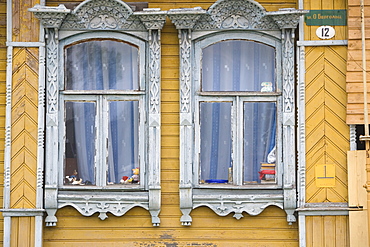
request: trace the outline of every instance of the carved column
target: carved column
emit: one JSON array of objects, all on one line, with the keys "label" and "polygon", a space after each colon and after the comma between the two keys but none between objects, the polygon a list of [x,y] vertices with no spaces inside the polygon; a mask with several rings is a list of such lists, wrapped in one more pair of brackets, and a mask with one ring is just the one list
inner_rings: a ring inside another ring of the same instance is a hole
[{"label": "carved column", "polygon": [[294,212],[297,206],[297,199],[296,176],[295,172],[296,162],[296,151],[295,138],[296,124],[295,89],[296,86],[294,72],[295,74],[294,63],[295,54],[294,39],[294,33],[299,21],[299,17],[306,12],[305,11],[292,9],[283,9],[279,11],[268,13],[282,30],[282,66],[283,100],[283,153],[284,175],[283,185],[284,195],[284,209],[287,214],[287,220],[290,224],[296,221],[294,214]]},{"label": "carved column", "polygon": [[161,147],[161,141],[160,137],[161,133],[160,104],[160,94],[161,88],[160,84],[161,58],[161,31],[165,23],[167,11],[161,11],[158,9],[149,9],[145,11],[137,13],[136,14],[144,25],[149,31],[149,76],[148,84],[149,95],[148,99],[149,109],[149,128],[148,132],[149,138],[148,157],[148,170],[150,171],[148,175],[149,203],[149,211],[152,217],[153,226],[159,226],[160,220],[158,216],[160,212],[161,202],[160,169]]},{"label": "carved column", "polygon": [[46,106],[45,137],[46,135],[45,154],[45,159],[46,167],[52,167],[56,169],[45,169],[45,204],[44,206],[47,213],[47,216],[45,220],[47,226],[55,226],[57,221],[55,215],[57,208],[58,176],[58,153],[58,99],[59,95],[58,74],[58,30],[65,17],[70,11],[68,8],[67,10],[63,4],[58,7],[48,7],[37,5],[34,8],[30,9],[41,22],[45,28],[46,48],[46,100],[45,102]]},{"label": "carved column", "polygon": [[180,194],[180,209],[182,213],[182,216],[180,220],[182,224],[187,226],[191,225],[192,220],[190,213],[193,208],[192,195],[192,182],[193,150],[194,134],[193,116],[191,94],[191,84],[192,68],[191,55],[192,47],[191,32],[196,22],[206,11],[198,7],[193,9],[169,10],[169,16],[171,20],[175,25],[179,33],[180,57],[180,143],[180,182],[179,186]]}]

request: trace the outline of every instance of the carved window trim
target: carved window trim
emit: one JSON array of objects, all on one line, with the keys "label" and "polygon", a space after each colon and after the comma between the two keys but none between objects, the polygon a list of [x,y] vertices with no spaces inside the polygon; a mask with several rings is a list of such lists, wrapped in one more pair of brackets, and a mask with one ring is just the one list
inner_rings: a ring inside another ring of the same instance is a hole
[{"label": "carved window trim", "polygon": [[[49,7],[37,5],[30,9],[40,21],[45,29],[46,71],[46,92],[39,92],[46,98],[45,105],[45,117],[46,121],[45,128],[45,209],[47,214],[45,221],[47,226],[55,226],[57,222],[56,211],[64,206],[72,206],[85,216],[90,216],[98,212],[101,220],[107,219],[107,212],[117,216],[121,216],[134,207],[142,207],[150,212],[153,226],[159,226],[160,198],[161,191],[160,182],[160,61],[161,54],[160,31],[164,25],[167,12],[159,9],[147,9],[143,11],[135,12],[125,3],[120,0],[86,0],[80,4],[73,10],[68,9],[63,5],[56,7]],[[114,189],[109,188],[91,189],[82,187],[68,188],[60,183],[60,177],[63,173],[60,167],[60,158],[58,154],[59,136],[60,129],[59,114],[61,95],[59,91],[60,87],[63,83],[62,79],[63,67],[62,61],[64,40],[75,39],[81,39],[97,37],[114,38],[143,44],[140,52],[145,52],[145,58],[139,66],[146,69],[142,74],[145,85],[145,116],[145,151],[144,166],[146,170],[140,173],[144,175],[145,181],[139,188],[133,189],[124,188]]]},{"label": "carved window trim", "polygon": [[[296,148],[295,141],[296,121],[294,63],[295,54],[294,39],[294,31],[300,18],[307,11],[292,9],[284,9],[274,12],[267,12],[260,4],[253,0],[219,0],[206,11],[200,8],[173,10],[168,11],[169,17],[179,31],[180,60],[180,208],[182,212],[182,216],[180,220],[183,225],[191,225],[192,219],[189,213],[194,209],[201,206],[207,206],[220,216],[225,216],[232,212],[237,220],[243,217],[243,212],[253,215],[258,215],[268,206],[273,205],[284,209],[287,214],[287,220],[290,224],[296,221],[294,214],[296,207]],[[222,35],[227,39],[240,36],[248,38],[249,33],[252,40],[258,40],[255,35],[278,40],[280,46],[281,68],[277,73],[277,83],[281,82],[281,118],[282,139],[278,140],[282,146],[280,151],[283,162],[281,166],[280,182],[276,188],[261,187],[257,190],[246,186],[234,187],[219,186],[215,188],[198,186],[198,177],[194,176],[198,165],[194,163],[195,151],[195,118],[196,86],[199,82],[199,42]]]}]

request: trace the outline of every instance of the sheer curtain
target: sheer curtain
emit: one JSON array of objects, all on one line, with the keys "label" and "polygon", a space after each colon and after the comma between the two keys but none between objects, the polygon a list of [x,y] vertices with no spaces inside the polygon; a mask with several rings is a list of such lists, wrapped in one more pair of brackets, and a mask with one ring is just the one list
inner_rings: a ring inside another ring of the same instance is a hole
[{"label": "sheer curtain", "polygon": [[[271,47],[257,42],[242,40],[231,40],[213,44],[203,49],[202,66],[202,91],[275,91],[275,50]],[[201,153],[200,157],[201,175],[200,179],[206,181],[223,181],[228,179],[228,168],[232,166],[231,154],[236,150],[232,150],[232,132],[231,128],[232,122],[232,102],[200,102]],[[267,155],[275,147],[276,117],[276,104],[265,102],[243,102],[243,117],[243,152],[244,182],[260,182],[258,173],[261,162],[267,162]],[[268,88],[263,86],[268,84]]]},{"label": "sheer curtain", "polygon": [[[77,102],[73,102],[71,107],[66,107],[66,115],[68,110],[72,108],[73,123],[72,127],[66,128],[67,134],[73,127],[74,134],[69,143],[74,143],[73,147],[77,162],[76,169],[81,178],[95,184],[94,170],[96,166],[104,166],[107,161],[107,182],[118,183],[123,175],[131,176],[131,169],[138,165],[138,142],[139,106],[138,101],[116,100],[109,100],[111,96],[103,94],[107,90],[139,90],[138,67],[138,48],[126,43],[113,40],[91,40],[86,42],[75,44],[66,48],[66,90],[89,90],[94,99],[88,101],[84,99],[84,95],[79,95],[79,91],[75,91],[76,98],[82,98]],[[95,142],[100,142],[102,147],[107,147],[106,156],[101,158],[102,164],[95,164],[97,146]],[[108,122],[108,136],[104,136],[105,130],[97,136],[96,127],[97,119]],[[106,112],[96,112],[102,109],[110,109]],[[95,107],[96,103],[105,107]],[[94,90],[102,90],[95,94]],[[125,93],[118,93],[119,96]]]}]

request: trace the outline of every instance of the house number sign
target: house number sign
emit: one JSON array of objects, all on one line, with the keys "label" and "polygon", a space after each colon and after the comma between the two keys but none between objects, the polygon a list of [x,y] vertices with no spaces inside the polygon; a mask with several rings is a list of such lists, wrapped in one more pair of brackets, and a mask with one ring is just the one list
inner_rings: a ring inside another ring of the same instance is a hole
[{"label": "house number sign", "polygon": [[321,39],[330,39],[334,37],[335,33],[335,29],[333,27],[329,26],[321,26],[319,27],[318,27],[316,31],[316,35]]}]

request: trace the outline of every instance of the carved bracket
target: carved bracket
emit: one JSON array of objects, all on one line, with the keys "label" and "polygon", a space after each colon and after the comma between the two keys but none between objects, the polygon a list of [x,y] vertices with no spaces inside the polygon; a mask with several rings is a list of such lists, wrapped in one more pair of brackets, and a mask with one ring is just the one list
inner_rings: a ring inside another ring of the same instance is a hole
[{"label": "carved bracket", "polygon": [[243,212],[253,216],[259,215],[263,210],[269,206],[276,206],[283,209],[283,195],[268,196],[258,195],[242,196],[244,195],[236,196],[218,196],[200,195],[196,195],[193,200],[194,208],[206,206],[213,210],[217,215],[221,216],[225,216],[231,213],[235,213],[233,217],[239,220],[243,217]]},{"label": "carved bracket", "polygon": [[162,11],[158,8],[147,8],[149,9],[144,9],[144,11],[139,12],[135,12],[134,15],[138,17],[144,25],[147,30],[161,30],[163,27],[166,21],[167,11]]},{"label": "carved bracket", "polygon": [[45,28],[54,28],[58,29],[61,25],[65,18],[71,11],[72,10],[67,9],[64,5],[60,5],[57,7],[50,7],[38,5],[36,5],[32,8],[28,9],[29,11],[34,13],[34,14],[41,22]]},{"label": "carved bracket", "polygon": [[62,208],[66,206],[71,206],[78,210],[82,215],[86,216],[90,216],[95,213],[99,213],[98,217],[102,220],[108,219],[107,213],[110,213],[116,216],[121,216],[134,207],[141,207],[148,210],[148,193],[146,192],[135,194],[137,193],[132,193],[124,195],[123,193],[119,194],[119,195],[112,192],[109,193],[109,195],[98,193],[85,192],[78,195],[70,193],[67,194],[59,192],[58,197],[58,208]]},{"label": "carved bracket", "polygon": [[304,10],[299,10],[292,8],[287,8],[283,9],[278,10],[280,11],[270,12],[266,13],[267,16],[271,16],[271,17],[276,23],[279,27],[281,29],[288,29],[286,28],[294,29],[296,28],[299,22],[300,17],[309,12],[310,11]]}]

